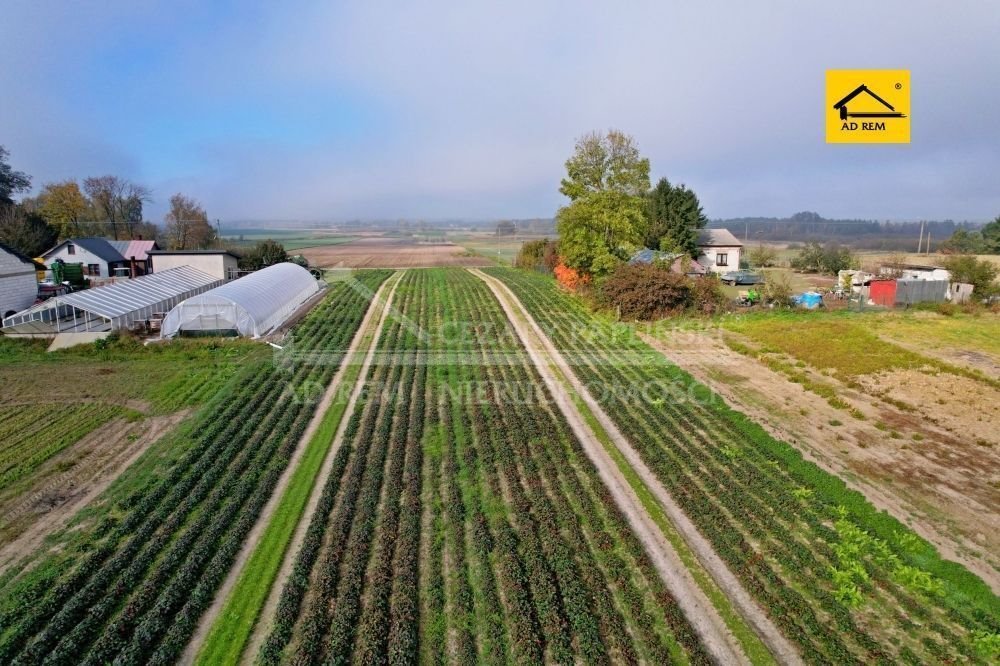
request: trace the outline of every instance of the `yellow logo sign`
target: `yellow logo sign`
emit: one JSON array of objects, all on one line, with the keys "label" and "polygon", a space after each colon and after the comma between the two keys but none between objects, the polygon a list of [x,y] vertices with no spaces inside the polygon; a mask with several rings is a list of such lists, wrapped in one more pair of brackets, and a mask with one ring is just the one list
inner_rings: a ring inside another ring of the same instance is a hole
[{"label": "yellow logo sign", "polygon": [[826,143],[910,143],[910,70],[826,70]]}]

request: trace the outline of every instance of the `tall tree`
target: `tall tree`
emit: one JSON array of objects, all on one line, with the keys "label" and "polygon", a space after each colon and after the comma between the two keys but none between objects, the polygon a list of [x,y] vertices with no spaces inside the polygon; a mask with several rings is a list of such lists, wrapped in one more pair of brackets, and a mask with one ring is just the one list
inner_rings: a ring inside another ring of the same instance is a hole
[{"label": "tall tree", "polygon": [[90,209],[90,205],[76,181],[70,180],[63,182],[46,184],[39,196],[39,204],[38,211],[58,232],[60,239],[64,239],[81,235],[81,223],[87,216]]},{"label": "tall tree", "polygon": [[23,172],[14,170],[8,162],[9,153],[5,147],[0,144],[0,204],[13,204],[13,194],[30,191],[31,185],[31,178]]},{"label": "tall tree", "polygon": [[605,275],[626,257],[642,239],[646,223],[643,194],[649,189],[649,160],[641,157],[632,137],[616,130],[603,134],[595,132],[581,137],[576,143],[574,154],[566,161],[567,176],[561,180],[560,192],[570,199],[570,203],[557,212],[557,227],[560,238],[560,255],[566,265],[582,272],[600,276]]},{"label": "tall tree", "polygon": [[55,229],[47,223],[39,214],[27,211],[19,205],[5,204],[0,204],[0,241],[29,257],[36,257],[56,244],[58,235]]},{"label": "tall tree", "polygon": [[649,193],[647,211],[649,220],[644,240],[646,247],[672,252],[681,252],[689,254],[693,258],[697,258],[698,253],[697,242],[698,229],[704,228],[708,222],[698,199],[693,190],[687,189],[684,185],[672,186],[666,178],[661,178]]},{"label": "tall tree", "polygon": [[170,198],[170,210],[165,217],[167,243],[171,249],[203,249],[209,247],[216,239],[216,231],[209,222],[207,214],[197,201],[178,192]]},{"label": "tall tree", "polygon": [[115,239],[131,239],[135,237],[136,225],[142,222],[143,204],[150,201],[151,191],[147,188],[114,175],[99,176],[84,179],[84,189],[96,210],[111,227],[111,232]]}]

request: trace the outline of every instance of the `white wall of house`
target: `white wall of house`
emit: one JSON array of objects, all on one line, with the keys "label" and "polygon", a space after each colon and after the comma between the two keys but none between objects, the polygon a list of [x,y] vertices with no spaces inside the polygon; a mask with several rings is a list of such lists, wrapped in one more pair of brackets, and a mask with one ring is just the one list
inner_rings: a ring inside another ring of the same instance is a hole
[{"label": "white wall of house", "polygon": [[715,273],[725,273],[731,271],[739,270],[742,248],[741,246],[702,246],[697,260],[701,265]]},{"label": "white wall of house", "polygon": [[0,249],[0,317],[4,316],[10,311],[19,312],[27,308],[33,304],[37,296],[37,279],[34,265],[25,263],[16,256]]},{"label": "white wall of house", "polygon": [[188,266],[223,280],[230,280],[238,269],[238,260],[234,256],[226,254],[152,254],[153,274],[181,266]]},{"label": "white wall of house", "polygon": [[[50,268],[55,261],[60,258],[66,263],[83,263],[84,275],[106,278],[110,277],[108,263],[79,245],[67,243],[44,255],[45,265]],[[91,270],[96,265],[96,273]],[[69,253],[72,247],[73,253]]]}]

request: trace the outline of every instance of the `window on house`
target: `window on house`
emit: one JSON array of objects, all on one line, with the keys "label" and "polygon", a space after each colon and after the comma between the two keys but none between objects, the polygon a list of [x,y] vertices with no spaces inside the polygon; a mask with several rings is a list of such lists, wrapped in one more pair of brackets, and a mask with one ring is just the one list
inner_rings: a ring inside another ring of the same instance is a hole
[{"label": "window on house", "polygon": [[717,255],[716,264],[719,266],[728,266],[728,253],[718,253]]},{"label": "window on house", "polygon": [[68,244],[67,247],[67,254],[71,255],[75,255],[75,246],[72,244]]},{"label": "window on house", "polygon": [[100,276],[100,269],[99,264],[88,264],[87,269],[88,275],[93,276]]}]

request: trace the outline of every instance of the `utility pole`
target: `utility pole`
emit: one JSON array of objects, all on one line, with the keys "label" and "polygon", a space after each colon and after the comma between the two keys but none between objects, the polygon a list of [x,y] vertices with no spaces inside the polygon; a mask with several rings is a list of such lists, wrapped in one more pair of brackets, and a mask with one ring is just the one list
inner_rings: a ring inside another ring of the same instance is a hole
[{"label": "utility pole", "polygon": [[926,246],[925,253],[929,255],[930,251],[930,231],[928,228],[927,233]]},{"label": "utility pole", "polygon": [[923,239],[924,221],[921,221],[919,233],[919,237],[917,250],[917,254],[920,254],[922,247]]}]

